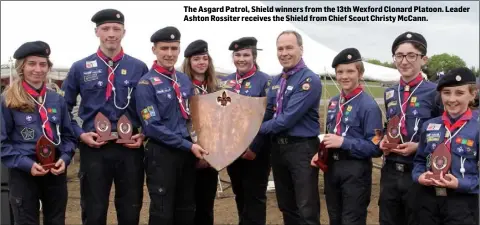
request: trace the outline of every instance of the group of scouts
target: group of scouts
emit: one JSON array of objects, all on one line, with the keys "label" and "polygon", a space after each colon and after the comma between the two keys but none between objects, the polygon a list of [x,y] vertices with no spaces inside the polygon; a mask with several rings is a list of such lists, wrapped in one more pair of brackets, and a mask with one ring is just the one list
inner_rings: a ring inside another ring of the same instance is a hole
[{"label": "group of scouts", "polygon": [[[380,225],[396,224],[478,224],[478,165],[479,137],[478,112],[470,107],[477,93],[474,74],[467,68],[453,69],[436,84],[423,79],[421,69],[427,62],[427,42],[421,34],[410,32],[403,33],[394,40],[391,51],[401,78],[399,83],[385,90],[384,101],[387,122],[395,116],[399,117],[398,132],[401,142],[390,148],[381,110],[373,98],[364,89],[361,82],[365,70],[360,52],[354,48],[345,49],[336,56],[332,64],[342,92],[328,101],[326,134],[320,143],[319,109],[322,90],[321,79],[303,62],[303,38],[295,31],[283,31],[276,40],[278,60],[283,68],[280,75],[272,77],[262,72],[256,61],[258,53],[255,37],[244,37],[234,41],[228,46],[237,72],[221,78],[216,77],[212,57],[208,52],[208,44],[202,40],[192,41],[185,50],[182,72],[175,70],[174,66],[180,53],[180,31],[174,27],[164,27],[151,35],[152,51],[156,59],[149,69],[146,64],[124,52],[120,42],[125,34],[124,15],[117,10],[107,9],[95,14],[91,19],[96,25],[95,33],[101,42],[97,52],[73,64],[62,86],[63,96],[45,87],[46,75],[52,67],[49,44],[41,41],[24,43],[14,54],[18,79],[1,95],[1,161],[9,170],[10,201],[16,225],[39,224],[39,198],[43,204],[43,224],[64,225],[68,195],[67,191],[66,170],[78,146],[82,157],[79,170],[82,222],[86,225],[106,225],[111,185],[115,184],[115,203],[118,225],[138,224],[143,201],[143,187],[145,174],[150,200],[148,224],[214,224],[214,202],[219,174],[202,158],[209,152],[196,143],[192,135],[188,101],[191,96],[206,94],[225,89],[247,96],[268,98],[264,120],[257,135],[241,157],[227,167],[236,201],[239,224],[266,224],[266,191],[269,173],[272,167],[278,204],[285,224],[320,224],[320,202],[318,185],[319,167],[324,171],[324,192],[331,225],[366,224],[372,184],[372,158],[383,156],[384,162],[381,171],[379,206]],[[99,112],[111,122],[111,131],[115,132],[119,118],[124,115],[131,121],[133,128],[131,143],[123,144],[99,139],[94,120]],[[47,170],[35,160],[36,141],[43,135],[57,148],[55,167]],[[432,153],[443,143],[451,155],[451,170],[432,179]],[[80,126],[71,115],[79,94],[81,98],[77,116],[84,122]],[[327,151],[318,155],[322,145]]]}]

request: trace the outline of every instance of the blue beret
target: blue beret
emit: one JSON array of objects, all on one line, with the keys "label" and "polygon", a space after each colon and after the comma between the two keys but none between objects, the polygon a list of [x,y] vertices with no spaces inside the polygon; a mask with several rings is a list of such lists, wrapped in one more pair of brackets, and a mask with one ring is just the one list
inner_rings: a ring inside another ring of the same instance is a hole
[{"label": "blue beret", "polygon": [[91,19],[92,22],[96,23],[96,25],[97,27],[102,24],[107,23],[115,23],[124,24],[124,15],[119,11],[115,9],[105,9],[96,13]]},{"label": "blue beret", "polygon": [[457,68],[450,70],[447,74],[442,77],[438,83],[437,87],[437,91],[439,91],[444,87],[450,87],[459,86],[467,84],[475,84],[476,82],[476,78],[472,71],[469,69],[465,67],[460,67],[462,68]]},{"label": "blue beret", "polygon": [[21,59],[25,58],[29,56],[36,56],[48,58],[51,52],[48,44],[42,41],[36,41],[32,42],[27,42],[21,45],[15,52],[13,56],[16,59]]},{"label": "blue beret", "polygon": [[176,42],[180,41],[181,35],[180,31],[175,27],[171,26],[168,26],[157,31],[151,36],[150,40],[152,43],[163,42]]},{"label": "blue beret", "polygon": [[190,57],[196,55],[203,54],[208,52],[208,43],[203,40],[196,40],[189,44],[185,50],[184,55],[184,57]]},{"label": "blue beret", "polygon": [[362,61],[362,58],[360,52],[355,48],[348,48],[341,51],[341,52],[337,54],[333,60],[332,64],[332,68],[336,68],[337,65],[342,64],[348,64],[359,61]]},{"label": "blue beret", "polygon": [[257,44],[257,39],[254,37],[243,37],[239,39],[232,42],[229,47],[229,50],[236,51],[238,51],[247,48],[256,48]]},{"label": "blue beret", "polygon": [[395,51],[397,47],[401,44],[406,43],[416,43],[422,45],[425,49],[425,53],[423,54],[426,54],[427,46],[427,42],[425,38],[421,34],[413,32],[409,32],[409,31],[398,36],[393,42],[391,52],[392,50],[392,55],[395,54]]}]

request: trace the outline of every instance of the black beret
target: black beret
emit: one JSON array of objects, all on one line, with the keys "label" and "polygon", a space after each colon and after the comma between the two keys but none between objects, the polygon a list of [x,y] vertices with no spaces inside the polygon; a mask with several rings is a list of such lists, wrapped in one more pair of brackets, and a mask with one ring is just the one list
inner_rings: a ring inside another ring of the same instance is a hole
[{"label": "black beret", "polygon": [[441,78],[437,86],[437,91],[439,91],[444,87],[450,87],[459,86],[467,84],[475,84],[476,82],[476,78],[472,71],[469,69],[465,67],[460,67],[462,68],[456,68],[451,70],[445,75]]},{"label": "black beret", "polygon": [[184,55],[184,57],[190,57],[196,55],[203,54],[208,52],[208,43],[203,40],[196,40],[189,44],[185,50]]},{"label": "black beret", "polygon": [[98,26],[105,23],[117,23],[124,24],[124,16],[120,11],[113,9],[105,9],[96,13],[91,19],[92,22],[96,23],[96,26]]},{"label": "black beret", "polygon": [[427,42],[425,38],[421,34],[413,32],[409,32],[409,31],[398,36],[394,41],[392,45],[392,54],[395,54],[395,49],[401,44],[408,42],[413,43],[417,43],[421,45],[425,48],[425,53],[423,54],[426,54],[427,46]]},{"label": "black beret", "polygon": [[48,58],[51,52],[48,44],[42,41],[36,41],[32,42],[27,42],[21,45],[15,52],[13,57],[16,59],[20,59],[24,58],[28,56],[36,56]]},{"label": "black beret", "polygon": [[355,48],[348,48],[341,51],[341,52],[337,54],[333,60],[332,64],[332,68],[336,68],[337,65],[342,64],[347,64],[359,61],[362,61],[362,58],[360,52]]},{"label": "black beret", "polygon": [[243,37],[239,39],[232,42],[229,47],[229,50],[236,51],[238,51],[247,48],[256,48],[257,43],[257,39],[254,37]]},{"label": "black beret", "polygon": [[168,26],[157,31],[151,36],[150,41],[154,43],[159,42],[176,42],[180,41],[181,36],[180,32],[177,28],[172,26]]}]

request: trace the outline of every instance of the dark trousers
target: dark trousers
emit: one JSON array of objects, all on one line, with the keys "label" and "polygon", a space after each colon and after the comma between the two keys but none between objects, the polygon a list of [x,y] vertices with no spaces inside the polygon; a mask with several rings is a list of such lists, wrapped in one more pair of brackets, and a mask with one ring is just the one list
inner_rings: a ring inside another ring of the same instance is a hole
[{"label": "dark trousers", "polygon": [[108,143],[100,148],[91,148],[82,142],[79,147],[81,156],[79,173],[82,214],[82,220],[84,225],[106,225],[112,181],[115,183],[115,206],[117,214],[117,221],[119,225],[134,225],[139,223],[139,217],[143,201],[143,193],[144,173],[143,158],[144,152],[143,147],[136,149],[127,148],[120,144],[112,143]]},{"label": "dark trousers", "polygon": [[232,185],[232,189],[235,195],[235,197],[240,225],[245,225],[250,224],[261,225],[266,224],[266,203],[267,199],[266,195],[266,191],[268,183],[268,179],[270,172],[270,165],[269,152],[266,150],[258,154],[254,160],[248,160],[240,158],[227,167],[227,169]]},{"label": "dark trousers", "polygon": [[42,200],[43,220],[43,224],[48,225],[65,225],[65,215],[68,196],[67,185],[66,172],[58,176],[51,173],[50,172],[43,176],[34,177],[29,173],[16,169],[9,169],[9,176],[10,200],[14,217],[15,225],[40,225],[39,216],[39,200]]},{"label": "dark trousers", "polygon": [[318,152],[319,144],[318,138],[312,138],[310,139],[296,142],[288,141],[286,142],[273,139],[271,153],[272,167],[276,193],[279,208],[283,215],[284,225],[320,224],[320,205],[318,185],[318,181],[319,169],[315,167],[310,166],[311,158]]},{"label": "dark trousers", "polygon": [[455,193],[452,189],[447,189],[447,196],[437,196],[434,187],[420,186],[419,197],[417,201],[418,207],[418,219],[420,224],[425,225],[479,225],[479,200],[478,195],[472,194]]},{"label": "dark trousers", "polygon": [[196,170],[196,174],[195,193],[195,199],[196,207],[194,224],[199,225],[214,225],[214,204],[217,190],[218,180],[218,172],[213,168],[209,167],[207,168],[201,168]]},{"label": "dark trousers", "polygon": [[414,205],[416,204],[415,199],[418,194],[417,192],[419,185],[413,182],[411,176],[411,166],[407,164],[396,163],[392,161],[386,161],[386,162],[381,171],[380,190],[379,203],[378,201],[379,209],[379,219],[381,225],[414,225],[418,223],[415,213]]},{"label": "dark trousers", "polygon": [[149,140],[146,146],[145,164],[146,168],[147,182],[148,189],[151,201],[150,206],[149,225],[190,225],[194,223],[195,209],[195,165],[196,159],[192,152],[179,149],[175,149]]},{"label": "dark trousers", "polygon": [[[327,174],[325,173],[324,177],[326,204],[330,221],[329,225],[366,225],[367,215],[367,209],[370,202],[372,177],[372,164],[371,160],[348,159],[340,159],[336,160],[331,157],[329,157]],[[330,155],[335,154],[335,152],[331,152]]]}]

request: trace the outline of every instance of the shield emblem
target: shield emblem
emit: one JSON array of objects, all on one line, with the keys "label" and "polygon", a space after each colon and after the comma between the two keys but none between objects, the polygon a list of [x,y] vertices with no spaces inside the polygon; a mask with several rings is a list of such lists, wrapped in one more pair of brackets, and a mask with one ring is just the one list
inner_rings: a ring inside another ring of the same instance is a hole
[{"label": "shield emblem", "polygon": [[245,96],[226,90],[222,90],[209,94],[192,96],[190,99],[190,107],[192,127],[191,133],[195,133],[195,137],[191,137],[210,154],[205,156],[205,160],[214,168],[219,171],[231,164],[240,156],[241,156],[256,136],[261,126],[266,108],[267,101],[266,97],[253,97]]}]

